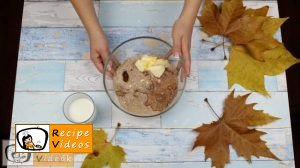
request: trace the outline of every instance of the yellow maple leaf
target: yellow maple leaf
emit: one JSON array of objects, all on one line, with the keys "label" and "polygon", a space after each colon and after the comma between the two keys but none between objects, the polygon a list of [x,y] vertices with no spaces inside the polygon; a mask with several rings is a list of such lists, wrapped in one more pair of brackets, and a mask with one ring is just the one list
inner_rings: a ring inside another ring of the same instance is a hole
[{"label": "yellow maple leaf", "polygon": [[288,52],[282,44],[277,47],[271,50],[266,50],[268,51],[263,52],[262,56],[265,61],[264,62],[253,59],[245,49],[244,47],[240,46],[232,46],[230,51],[230,55],[229,62],[225,68],[227,70],[228,86],[231,87],[236,83],[239,84],[247,89],[257,91],[265,95],[269,95],[266,89],[265,90],[264,77],[266,75],[272,76],[277,75],[283,72],[292,65],[300,62],[300,61],[291,55],[289,51]]},{"label": "yellow maple leaf", "polygon": [[215,121],[210,124],[205,124],[193,130],[199,133],[194,144],[193,149],[199,146],[205,146],[205,160],[211,157],[212,163],[212,167],[214,166],[217,168],[223,168],[227,162],[229,164],[229,145],[231,145],[236,151],[238,155],[243,157],[249,162],[251,162],[251,156],[255,156],[258,158],[261,156],[279,160],[268,148],[265,141],[261,140],[260,137],[267,133],[254,129],[247,128],[249,127],[268,124],[280,118],[275,117],[263,112],[262,110],[254,110],[255,103],[250,104],[246,104],[246,100],[250,94],[234,97],[234,90],[226,99],[224,105],[224,109],[223,114],[218,121]]},{"label": "yellow maple leaf", "polygon": [[93,130],[93,153],[87,155],[84,161],[81,166],[83,168],[96,168],[103,167],[107,165],[111,168],[120,168],[122,162],[125,162],[125,153],[123,149],[119,146],[115,146],[106,140],[107,138],[107,134],[101,129],[97,130]]}]

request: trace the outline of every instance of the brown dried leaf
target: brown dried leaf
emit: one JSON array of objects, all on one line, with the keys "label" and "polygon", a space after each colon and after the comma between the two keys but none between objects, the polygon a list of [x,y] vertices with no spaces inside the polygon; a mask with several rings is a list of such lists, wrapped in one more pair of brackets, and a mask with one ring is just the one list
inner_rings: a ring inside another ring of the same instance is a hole
[{"label": "brown dried leaf", "polygon": [[238,155],[243,157],[249,162],[251,162],[251,156],[261,157],[268,157],[277,160],[279,160],[268,148],[265,141],[261,140],[260,137],[267,133],[257,130],[248,128],[251,126],[265,125],[279,119],[279,118],[270,115],[265,113],[261,110],[254,110],[255,103],[251,104],[246,104],[246,100],[250,94],[234,97],[234,90],[226,99],[224,105],[224,111],[222,117],[217,121],[215,121],[210,124],[205,124],[193,130],[199,133],[194,144],[193,149],[199,146],[205,146],[205,160],[211,157],[212,163],[212,167],[214,166],[217,168],[223,168],[227,162],[229,164],[229,145],[231,145],[236,151]]},{"label": "brown dried leaf", "polygon": [[219,15],[219,13],[217,5],[212,2],[212,0],[206,0],[205,2],[205,6],[202,11],[202,16],[199,16],[198,18],[202,24],[203,26],[202,30],[207,34],[210,36],[215,35],[222,34],[222,28],[218,21],[220,13]]}]

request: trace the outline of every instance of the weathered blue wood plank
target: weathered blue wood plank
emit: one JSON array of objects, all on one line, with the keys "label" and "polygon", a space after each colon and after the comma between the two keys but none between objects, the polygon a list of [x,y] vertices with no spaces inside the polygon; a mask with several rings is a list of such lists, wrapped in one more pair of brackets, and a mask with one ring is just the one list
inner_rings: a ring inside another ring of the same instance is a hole
[{"label": "weathered blue wood plank", "polygon": [[[37,60],[60,59],[64,60],[85,59],[89,59],[89,41],[86,33],[83,28],[22,28],[19,55],[19,60]],[[137,36],[151,36],[160,38],[167,41],[172,45],[171,28],[155,27],[157,28],[108,28],[104,29],[108,39],[111,50],[124,41]],[[209,50],[216,45],[201,41],[201,33],[199,28],[194,28],[191,49],[192,60],[223,60],[224,55],[222,47],[218,47],[213,51]],[[219,37],[213,37],[208,40],[220,43],[223,40]],[[137,46],[132,48],[129,52],[135,54],[139,49]],[[280,38],[280,34],[276,33],[276,38]],[[226,49],[227,57],[228,55],[228,49]]]},{"label": "weathered blue wood plank", "polygon": [[[202,147],[197,148],[193,151],[191,151],[194,142],[197,135],[192,129],[123,129],[121,128],[118,132],[116,136],[115,144],[122,146],[127,154],[126,157],[128,163],[135,162],[139,163],[144,162],[185,162],[204,161],[204,148]],[[267,145],[274,154],[278,156],[281,160],[286,161],[292,160],[294,159],[292,147],[291,138],[292,140],[290,127],[285,129],[261,129],[269,134],[262,136],[263,140],[267,141]],[[237,157],[236,153],[230,146],[230,151],[231,161],[239,160],[244,161],[245,159],[241,157]],[[84,160],[85,155],[77,155],[75,160],[79,162]],[[253,160],[271,160],[267,158],[260,158],[252,157]]]},{"label": "weathered blue wood plank", "polygon": [[[122,129],[117,135],[116,144],[123,146],[127,152],[127,158],[128,162],[163,162],[178,161],[176,162],[185,161],[204,161],[203,154],[203,147],[199,148],[191,152],[191,149],[196,136],[196,134],[191,130],[184,129],[184,130],[177,129],[167,130],[159,130],[155,129],[147,130],[134,130]],[[289,160],[293,159],[293,151],[289,151],[289,146],[292,146],[292,143],[288,142],[288,139],[291,139],[291,136],[286,135],[285,131],[290,131],[290,129],[270,129],[266,130],[262,130],[269,133],[262,138],[267,141],[267,144],[270,148],[277,156],[283,160]],[[231,160],[244,160],[243,158],[237,157],[236,153],[231,147]],[[257,158],[253,157],[253,160],[258,160]],[[262,160],[269,160],[264,158],[259,159]]]},{"label": "weathered blue wood plank", "polygon": [[[162,128],[194,128],[199,126],[204,123],[209,123],[217,119],[203,100],[206,98],[208,98],[213,107],[218,114],[221,115],[223,111],[223,103],[225,99],[229,92],[185,92],[182,97],[176,105],[166,113],[162,114]],[[265,110],[264,111],[270,114],[282,118],[268,125],[262,126],[262,128],[280,128],[291,127],[290,122],[289,108],[287,92],[270,92],[272,98],[268,98],[254,92],[248,99],[247,103],[255,102],[259,103],[255,107],[255,109]],[[235,93],[238,94],[246,94],[244,93]]]},{"label": "weathered blue wood plank", "polygon": [[[164,168],[211,168],[211,164],[208,160],[207,162],[192,162],[172,163],[128,163],[122,164],[122,168],[151,168],[155,167]],[[264,168],[268,167],[273,168],[294,168],[295,166],[293,162],[291,161],[280,161],[282,162],[276,161],[253,161],[250,165],[248,162],[244,161],[231,161],[230,164],[226,164],[226,168]]]},{"label": "weathered blue wood plank", "polygon": [[119,123],[120,123],[123,125],[120,127],[125,128],[160,128],[161,126],[161,120],[160,116],[150,117],[143,118],[141,117],[136,117],[128,114],[120,110],[116,107],[113,104],[112,109],[112,125],[115,126]]},{"label": "weathered blue wood plank", "polygon": [[65,123],[69,123],[67,119],[63,116],[63,103],[65,99],[69,94],[64,92],[15,92],[14,103],[12,118],[12,125],[17,124],[41,124],[60,123],[64,124]]},{"label": "weathered blue wood plank", "polygon": [[18,61],[18,66],[16,80],[16,86],[15,90],[18,91],[29,91],[33,90],[38,91],[63,91],[64,81],[64,72],[65,62],[63,61]]},{"label": "weathered blue wood plank", "polygon": [[[99,18],[102,25],[107,27],[120,26],[136,27],[138,26],[142,27],[155,26],[173,26],[174,22],[179,16],[183,6],[183,1],[101,1],[99,11]],[[244,4],[249,7],[256,8],[266,5],[270,5],[270,10],[269,15],[278,16],[277,2],[273,1],[272,2],[260,1],[249,1]],[[195,25],[199,26],[198,20]]]},{"label": "weathered blue wood plank", "polygon": [[[55,124],[55,123],[59,124],[70,123],[63,115],[63,101],[73,92],[16,92],[14,100],[14,107],[12,117],[12,125],[17,124]],[[94,100],[98,113],[97,117],[94,123],[94,127],[98,128],[99,127],[111,127],[111,104],[108,98],[104,92],[87,92]]]},{"label": "weathered blue wood plank", "polygon": [[[204,91],[225,91],[228,89],[227,74],[226,70],[223,68],[227,65],[228,61],[193,61],[195,62],[191,65],[198,68],[198,86],[199,90]],[[275,76],[265,76],[265,81],[266,89],[269,91],[276,91],[278,90],[277,77]],[[244,91],[247,89],[245,89],[239,85],[234,85],[233,88],[237,91]]]},{"label": "weathered blue wood plank", "polygon": [[80,59],[83,54],[89,51],[88,46],[88,41],[87,36],[83,28],[22,28],[21,35],[19,55],[19,60],[38,60],[61,59]]},{"label": "weathered blue wood plank", "polygon": [[[152,168],[156,167],[161,168],[211,168],[211,163],[212,162],[209,161],[205,162],[184,162],[164,163],[122,163],[122,168]],[[294,162],[292,161],[262,161],[256,160],[258,161],[253,161],[250,165],[248,162],[244,161],[231,161],[228,165],[227,163],[226,168],[264,168],[268,167],[273,168],[295,168]],[[80,168],[82,163],[83,162],[75,162],[74,164],[74,168]]]},{"label": "weathered blue wood plank", "polygon": [[108,2],[100,2],[99,16],[100,22],[105,26],[170,26],[174,24],[174,22],[178,17],[183,6],[183,2],[177,1],[147,1],[142,2],[140,1],[120,1],[112,2],[114,1]]},{"label": "weathered blue wood plank", "polygon": [[[195,60],[192,62],[191,75],[187,80],[186,91],[228,91],[227,76],[226,72],[224,68],[228,61],[199,61]],[[90,60],[79,60],[77,61],[66,61],[65,76],[65,85],[64,87],[66,91],[79,90],[94,90],[104,90],[103,81],[103,77],[94,66]],[[277,91],[281,88],[283,88],[282,83],[285,83],[285,78],[273,77],[266,76],[266,87],[268,91]],[[237,91],[245,91],[245,89],[238,85],[234,85],[234,89]]]},{"label": "weathered blue wood plank", "polygon": [[[89,41],[86,33],[83,28],[23,28],[22,30],[19,55],[19,60],[33,60],[56,59],[89,59]],[[134,37],[141,36],[152,36],[156,37],[161,38],[171,43],[171,28],[153,28],[149,29],[145,28],[107,28],[105,30],[111,49],[115,48],[118,45],[124,41]],[[199,28],[195,28],[193,35],[193,40],[192,47],[191,51],[193,59],[202,59],[217,60],[223,59],[223,52],[222,48],[218,48],[213,52],[210,51],[210,48],[214,46],[209,43],[205,43],[201,42],[200,32]],[[135,53],[138,47],[134,47],[128,52]],[[222,39],[212,38],[219,41]]]},{"label": "weathered blue wood plank", "polygon": [[[100,5],[100,9],[99,16],[103,26],[172,26],[174,22],[180,14],[183,2],[178,0],[172,1],[161,0],[139,1],[127,1],[114,0],[108,1],[95,2],[95,7],[97,14],[99,9],[99,3]],[[25,2],[23,15],[22,26],[27,27],[82,27],[82,24],[74,9],[69,1],[63,1],[57,2]],[[246,1],[245,6],[257,8],[266,5],[270,5],[270,10],[269,15],[274,16],[278,16],[277,1]],[[195,25],[200,25],[197,21]],[[216,2],[220,4],[220,1]]]},{"label": "weathered blue wood plank", "polygon": [[92,97],[96,106],[97,111],[97,115],[96,119],[93,123],[94,128],[99,128],[108,127],[108,128],[112,127],[112,104],[105,92],[85,92],[88,94]]}]

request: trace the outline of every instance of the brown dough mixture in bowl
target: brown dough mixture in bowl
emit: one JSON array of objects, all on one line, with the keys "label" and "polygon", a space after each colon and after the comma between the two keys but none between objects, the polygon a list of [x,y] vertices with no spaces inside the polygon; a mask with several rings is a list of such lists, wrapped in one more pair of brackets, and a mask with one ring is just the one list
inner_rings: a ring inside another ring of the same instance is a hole
[{"label": "brown dough mixture in bowl", "polygon": [[117,95],[120,105],[133,115],[142,116],[150,116],[154,115],[159,114],[170,105],[176,96],[177,92],[177,73],[176,69],[173,65],[169,65],[166,69],[161,77],[159,78],[156,77],[149,72],[141,72],[135,67],[135,62],[141,58],[141,56],[135,56],[128,59],[122,64],[119,66],[113,78],[113,85]]}]

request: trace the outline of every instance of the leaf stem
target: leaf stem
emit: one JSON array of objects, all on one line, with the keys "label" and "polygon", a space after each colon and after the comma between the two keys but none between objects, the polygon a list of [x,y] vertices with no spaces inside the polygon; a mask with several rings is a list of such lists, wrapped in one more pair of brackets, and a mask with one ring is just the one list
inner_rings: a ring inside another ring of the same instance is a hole
[{"label": "leaf stem", "polygon": [[[225,44],[225,41],[224,41],[220,43],[214,42],[215,41],[210,41],[205,39],[201,39],[202,42],[205,42],[210,43],[215,45],[216,46],[212,48],[216,48],[220,46],[224,45],[224,47],[228,47],[229,49],[230,46]],[[224,38],[224,37],[223,36],[223,38]]]},{"label": "leaf stem", "polygon": [[223,46],[223,50],[224,56],[224,60],[227,60],[226,52],[225,51],[225,47],[224,42],[225,44],[225,38],[223,36],[223,44],[222,42]]},{"label": "leaf stem", "polygon": [[219,119],[221,118],[219,116],[212,107],[207,98],[204,99],[204,100],[208,105],[213,112],[217,117]]},{"label": "leaf stem", "polygon": [[227,60],[227,57],[225,51],[225,47],[229,48],[230,46],[225,44],[225,39],[223,36],[223,42],[222,43],[218,43],[204,39],[202,39],[202,42],[205,42],[210,43],[216,45],[214,47],[210,48],[210,51],[213,51],[217,48],[221,46],[223,46],[224,60]]},{"label": "leaf stem", "polygon": [[114,140],[118,131],[121,126],[121,123],[118,123],[113,136],[110,141],[111,142]]},{"label": "leaf stem", "polygon": [[224,46],[224,43],[219,43],[221,44],[218,44],[215,46],[209,49],[212,51],[213,51],[217,48],[221,46]]}]

